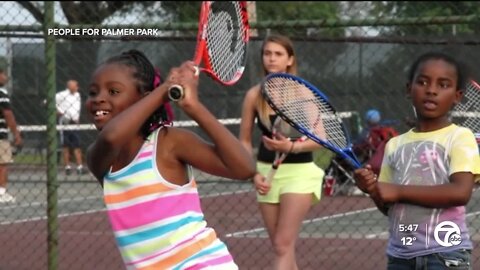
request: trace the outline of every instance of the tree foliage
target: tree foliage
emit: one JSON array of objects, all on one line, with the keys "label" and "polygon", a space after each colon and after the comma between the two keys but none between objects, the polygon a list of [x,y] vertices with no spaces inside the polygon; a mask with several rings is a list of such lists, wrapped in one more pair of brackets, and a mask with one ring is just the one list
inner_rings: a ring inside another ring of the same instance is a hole
[{"label": "tree foliage", "polygon": [[[316,20],[324,20],[335,19],[339,17],[340,11],[338,2],[328,1],[281,1],[273,3],[266,1],[256,1],[257,21],[275,21]],[[344,32],[342,29],[326,29],[313,28],[303,30],[298,27],[294,27],[291,29],[278,29],[279,32],[292,36],[311,36],[315,34],[320,34],[324,33],[328,36],[343,36]]]},{"label": "tree foliage", "polygon": [[[83,23],[88,24],[100,24],[108,17],[117,12],[127,12],[134,2],[128,1],[59,1],[64,14],[69,24],[79,24]],[[18,4],[30,12],[35,19],[39,22],[43,22],[44,13],[43,10],[43,3],[34,1],[17,1]],[[152,4],[152,2],[142,1],[143,4],[147,6]]]},{"label": "tree foliage", "polygon": [[[371,16],[380,18],[384,17],[389,18],[415,18],[456,16],[474,15],[480,13],[480,6],[478,2],[474,1],[414,1],[372,1],[373,8],[371,11]],[[423,27],[407,26],[397,26],[393,27],[392,35],[412,35],[416,34],[455,35],[460,35],[476,33],[480,33],[480,25],[478,24],[461,24],[457,25],[447,24],[434,24]]]},{"label": "tree foliage", "polygon": [[[380,37],[389,37],[390,40],[396,39],[399,41],[388,45],[383,44],[366,44],[362,52],[364,61],[361,65],[364,69],[363,74],[359,74],[361,84],[361,90],[369,95],[376,93],[388,93],[389,98],[394,97],[397,102],[388,104],[388,98],[380,97],[369,102],[377,102],[371,106],[376,106],[384,112],[391,115],[412,114],[408,100],[404,96],[407,79],[406,73],[412,63],[419,55],[428,51],[444,51],[458,59],[466,62],[466,58],[473,56],[475,51],[456,43],[464,39],[468,39],[480,33],[480,27],[479,23],[459,24],[438,24],[408,25],[397,25],[385,27],[375,27]],[[382,19],[389,18],[395,18],[400,20],[404,18],[423,20],[433,17],[445,17],[474,15],[480,13],[480,6],[478,2],[468,1],[444,1],[440,2],[408,1],[371,1],[370,3],[369,17]],[[378,58],[374,61],[370,61],[374,54]],[[444,44],[447,40],[456,41],[449,44]]]},{"label": "tree foliage", "polygon": [[257,15],[257,19],[261,21],[267,21],[274,20],[272,21],[299,20],[309,20],[332,19],[337,18],[338,8],[337,3],[333,2],[303,1],[282,1],[273,3],[269,1],[256,1]]},{"label": "tree foliage", "polygon": [[164,11],[164,14],[168,16],[169,20],[179,22],[198,22],[199,15],[200,11],[201,1],[162,1],[161,6]]}]

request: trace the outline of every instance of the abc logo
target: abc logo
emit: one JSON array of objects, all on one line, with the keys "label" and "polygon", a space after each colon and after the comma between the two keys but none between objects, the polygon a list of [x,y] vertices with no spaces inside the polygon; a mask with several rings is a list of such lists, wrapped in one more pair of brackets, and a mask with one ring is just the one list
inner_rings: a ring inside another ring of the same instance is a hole
[{"label": "abc logo", "polygon": [[[444,221],[440,223],[435,227],[434,236],[434,237],[438,244],[445,247],[449,247],[458,245],[462,242],[460,229],[459,228],[456,224],[450,221]],[[444,235],[442,239],[440,235]]]}]

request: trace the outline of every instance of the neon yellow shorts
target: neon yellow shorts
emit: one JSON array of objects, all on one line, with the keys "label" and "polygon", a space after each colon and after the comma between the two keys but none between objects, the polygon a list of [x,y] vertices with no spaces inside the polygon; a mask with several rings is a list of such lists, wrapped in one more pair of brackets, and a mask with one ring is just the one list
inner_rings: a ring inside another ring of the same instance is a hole
[{"label": "neon yellow shorts", "polygon": [[[296,193],[305,194],[312,193],[313,197],[312,200],[312,204],[318,203],[321,198],[322,187],[324,175],[324,171],[312,162],[307,163],[286,163],[279,166],[271,185],[270,191],[265,195],[261,195],[256,192],[258,202],[271,203],[280,203],[280,195],[287,193]],[[263,175],[267,175],[272,165],[271,163],[257,162],[257,171]]]}]

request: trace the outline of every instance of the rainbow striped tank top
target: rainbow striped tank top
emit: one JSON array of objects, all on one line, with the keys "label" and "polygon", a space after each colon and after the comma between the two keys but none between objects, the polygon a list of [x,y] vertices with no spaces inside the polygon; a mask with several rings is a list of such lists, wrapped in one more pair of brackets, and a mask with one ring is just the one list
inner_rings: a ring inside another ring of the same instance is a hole
[{"label": "rainbow striped tank top", "polygon": [[115,172],[109,172],[104,178],[104,198],[114,235],[121,254],[127,269],[157,270],[176,269],[238,269],[231,256],[225,244],[217,238],[215,231],[207,226],[201,207],[196,184],[192,176],[192,169],[188,166],[190,182],[180,187],[167,181],[161,176],[156,165],[156,145],[159,128],[148,138],[133,161],[125,167]]}]

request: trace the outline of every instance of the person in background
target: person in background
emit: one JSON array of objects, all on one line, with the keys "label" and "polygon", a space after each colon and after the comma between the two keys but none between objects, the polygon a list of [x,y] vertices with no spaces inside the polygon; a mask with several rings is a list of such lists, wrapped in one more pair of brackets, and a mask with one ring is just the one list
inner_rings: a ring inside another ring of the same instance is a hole
[{"label": "person in background", "polygon": [[[253,140],[252,136],[256,120],[262,136],[257,156],[257,172],[253,178],[260,210],[272,244],[274,253],[273,270],[285,269],[291,270],[298,269],[295,252],[295,245],[303,220],[312,206],[320,200],[324,174],[323,170],[315,165],[312,152],[322,146],[312,141],[294,142],[286,138],[272,138],[271,127],[277,116],[262,97],[259,83],[248,90],[243,103],[239,139],[253,157]],[[288,37],[280,35],[270,35],[264,41],[259,55],[261,60],[264,75],[276,72],[282,72],[297,75],[297,61],[292,42]],[[271,168],[275,155],[275,151],[290,153],[279,167],[274,179],[269,185],[264,179]]]},{"label": "person in background", "polygon": [[381,163],[383,156],[385,144],[392,138],[398,135],[398,131],[392,126],[382,123],[381,113],[375,109],[371,109],[366,112],[365,117],[366,126],[365,126],[360,135],[353,145],[353,149],[356,155],[363,164],[369,164],[377,175],[380,169]]},{"label": "person in background", "polygon": [[8,140],[9,131],[13,134],[14,140],[14,145],[19,148],[23,143],[20,131],[18,130],[16,120],[11,105],[9,96],[7,91],[4,87],[8,81],[8,75],[4,69],[0,68],[0,107],[1,111],[0,116],[0,203],[8,203],[17,201],[14,196],[7,192],[8,172],[8,164],[13,162],[11,142]]},{"label": "person in background", "polygon": [[[57,93],[55,99],[59,124],[64,125],[79,124],[81,107],[81,97],[79,91],[78,93],[79,87],[77,80],[69,80],[66,85],[66,89]],[[62,146],[63,161],[65,168],[65,172],[68,176],[72,171],[70,154],[73,152],[76,164],[76,170],[79,175],[84,173],[82,151],[80,145],[79,130],[61,130],[60,132],[61,138],[60,138]]]},{"label": "person in background", "polygon": [[366,140],[371,129],[380,125],[381,120],[381,116],[380,112],[376,109],[369,109],[365,114],[365,115],[364,119],[366,124],[361,133],[359,136],[359,140],[364,141],[362,140]]}]

